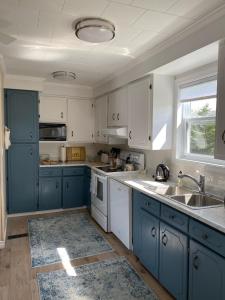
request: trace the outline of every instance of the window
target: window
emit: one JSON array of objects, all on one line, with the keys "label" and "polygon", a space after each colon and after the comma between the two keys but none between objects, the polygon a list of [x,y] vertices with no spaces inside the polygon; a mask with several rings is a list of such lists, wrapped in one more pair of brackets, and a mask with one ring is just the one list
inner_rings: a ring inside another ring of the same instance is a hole
[{"label": "window", "polygon": [[196,82],[183,86],[179,86],[179,96],[181,112],[181,129],[180,140],[181,156],[189,158],[198,157],[202,160],[209,158],[213,158],[214,154],[215,136],[215,127],[217,92],[217,82],[215,78],[211,78],[200,82]]}]

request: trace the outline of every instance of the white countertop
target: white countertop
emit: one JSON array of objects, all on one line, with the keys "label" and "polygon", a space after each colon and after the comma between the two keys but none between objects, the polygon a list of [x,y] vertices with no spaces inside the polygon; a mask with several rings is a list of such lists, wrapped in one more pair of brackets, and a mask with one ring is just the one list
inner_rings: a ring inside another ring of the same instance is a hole
[{"label": "white countertop", "polygon": [[78,166],[82,166],[95,167],[104,166],[107,164],[100,162],[96,162],[80,161],[71,161],[67,162],[61,162],[50,164],[41,164],[38,166],[42,168],[47,167],[63,167]]},{"label": "white countertop", "polygon": [[[163,191],[165,191],[165,186],[172,185],[176,184],[172,182],[162,183],[158,183],[149,177],[145,175],[138,174],[132,175],[131,174],[127,175],[125,174],[119,177],[111,175],[110,177],[116,180],[149,196],[153,197],[162,203],[174,208],[179,211],[218,230],[225,233],[225,210],[224,206],[221,206],[213,208],[212,207],[206,208],[194,209],[190,208],[171,199],[167,196],[163,196]],[[150,190],[148,187],[150,184],[155,186],[155,190]]]},{"label": "white countertop", "polygon": [[[196,209],[198,208],[190,208],[171,199],[167,196],[163,195],[166,186],[173,186],[177,185],[173,182],[161,183],[156,182],[150,177],[146,175],[139,172],[121,172],[118,174],[106,173],[109,177],[118,181],[149,196],[153,197],[162,203],[174,208],[179,211],[214,228],[224,233],[225,233],[225,210],[224,206],[204,208]],[[40,167],[49,167],[84,166],[88,166],[91,168],[95,169],[95,167],[107,165],[100,162],[76,161],[78,162],[68,162],[49,165],[40,165]],[[156,187],[154,189],[147,187],[150,185],[154,185]]]}]

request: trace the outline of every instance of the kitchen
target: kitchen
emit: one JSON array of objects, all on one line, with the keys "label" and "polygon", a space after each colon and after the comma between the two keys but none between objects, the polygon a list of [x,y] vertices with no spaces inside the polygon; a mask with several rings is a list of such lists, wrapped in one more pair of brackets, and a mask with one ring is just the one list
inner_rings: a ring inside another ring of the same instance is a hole
[{"label": "kitchen", "polygon": [[0,5],[0,97],[1,125],[0,146],[1,150],[0,177],[0,299],[205,299],[225,299],[225,262],[224,155],[225,135],[223,115],[224,110],[225,46],[225,4],[223,0],[213,1],[202,0],[189,2],[182,0],[154,1],[128,0],[99,0],[89,1],[61,0],[53,1],[1,0]]}]

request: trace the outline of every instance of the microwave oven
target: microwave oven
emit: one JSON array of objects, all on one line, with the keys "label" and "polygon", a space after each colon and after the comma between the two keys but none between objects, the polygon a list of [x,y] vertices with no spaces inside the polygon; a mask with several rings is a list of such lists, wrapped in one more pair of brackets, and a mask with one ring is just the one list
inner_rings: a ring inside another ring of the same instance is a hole
[{"label": "microwave oven", "polygon": [[66,141],[67,135],[67,131],[66,126],[65,124],[47,123],[40,123],[39,126],[39,140],[42,141]]}]

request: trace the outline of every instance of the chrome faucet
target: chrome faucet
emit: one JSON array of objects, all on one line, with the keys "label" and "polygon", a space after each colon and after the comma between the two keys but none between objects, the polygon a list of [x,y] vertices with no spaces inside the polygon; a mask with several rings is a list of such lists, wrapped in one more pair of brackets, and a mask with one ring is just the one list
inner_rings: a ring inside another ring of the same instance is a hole
[{"label": "chrome faucet", "polygon": [[181,170],[178,175],[178,178],[182,178],[181,179],[185,177],[190,179],[196,183],[198,187],[199,193],[204,194],[205,194],[205,176],[201,175],[200,174],[200,178],[199,181],[192,176],[187,174],[183,174]]}]

